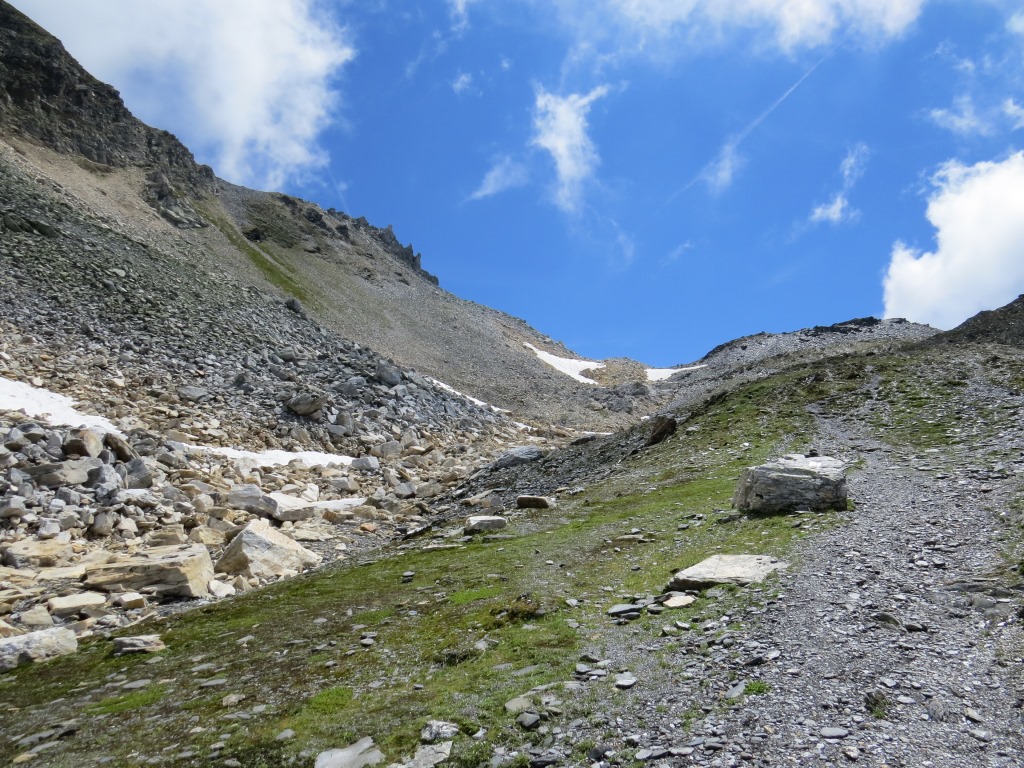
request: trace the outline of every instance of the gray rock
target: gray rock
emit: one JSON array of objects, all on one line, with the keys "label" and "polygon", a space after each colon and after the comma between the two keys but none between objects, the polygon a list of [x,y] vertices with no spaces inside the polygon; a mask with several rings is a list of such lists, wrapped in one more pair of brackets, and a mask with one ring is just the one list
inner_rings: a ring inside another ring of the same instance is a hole
[{"label": "gray rock", "polygon": [[294,413],[300,416],[308,416],[313,414],[322,409],[330,401],[330,395],[326,393],[302,392],[294,396],[286,401],[286,407]]},{"label": "gray rock", "polygon": [[216,564],[217,572],[269,579],[290,573],[295,573],[320,562],[320,557],[273,528],[267,520],[259,519],[252,521],[234,537]]},{"label": "gray rock", "polygon": [[384,755],[375,745],[371,737],[365,737],[345,748],[329,750],[317,755],[314,768],[361,768],[368,765],[376,765],[384,760]]},{"label": "gray rock", "polygon": [[278,510],[279,506],[277,501],[264,493],[259,486],[252,484],[241,484],[235,486],[229,491],[226,503],[228,507],[242,510],[265,517],[274,517]]},{"label": "gray rock", "polygon": [[552,507],[551,500],[543,496],[525,495],[519,495],[516,500],[516,507],[522,509],[547,509]]},{"label": "gray rock", "polygon": [[80,457],[98,457],[104,448],[104,439],[102,434],[94,430],[88,429],[72,429],[64,439],[62,447],[65,455],[76,455]]},{"label": "gray rock", "polygon": [[377,471],[380,467],[380,463],[378,458],[373,456],[363,456],[354,459],[350,466],[352,470],[369,471]]},{"label": "gray rock", "polygon": [[733,506],[742,511],[765,514],[803,510],[820,511],[847,508],[847,485],[842,461],[828,457],[805,457],[795,453],[764,465],[747,468],[741,475],[733,500]]},{"label": "gray rock", "polygon": [[24,663],[44,661],[59,656],[77,652],[77,641],[74,631],[65,628],[57,627],[8,638],[0,639],[0,672],[11,670]]},{"label": "gray rock", "polygon": [[467,535],[472,534],[504,529],[507,525],[507,519],[499,516],[475,515],[467,518],[465,524],[464,531]]},{"label": "gray rock", "polygon": [[493,469],[503,469],[533,462],[543,458],[546,454],[543,450],[535,446],[521,446],[512,449],[503,454],[491,465]]},{"label": "gray rock", "polygon": [[523,712],[517,716],[516,723],[525,730],[534,730],[538,728],[542,719],[538,714],[531,712]]},{"label": "gray rock", "polygon": [[36,483],[52,489],[58,488],[62,486],[83,485],[88,482],[90,471],[104,465],[98,458],[86,458],[57,463],[45,464],[33,467],[26,470]]},{"label": "gray rock", "polygon": [[191,402],[198,402],[208,398],[210,394],[209,391],[203,388],[194,386],[183,386],[178,389],[177,393],[180,399]]},{"label": "gray rock", "polygon": [[417,750],[412,761],[408,764],[408,768],[432,768],[450,757],[453,742],[448,741],[440,744],[431,744],[420,746]]},{"label": "gray rock", "polygon": [[402,372],[395,367],[388,364],[382,360],[378,360],[374,376],[384,384],[388,386],[396,386],[402,383]]},{"label": "gray rock", "polygon": [[819,734],[823,739],[844,739],[849,735],[849,731],[847,729],[839,727],[825,727],[820,729]]},{"label": "gray rock", "polygon": [[616,604],[607,610],[607,615],[613,617],[618,617],[635,613],[638,614],[642,610],[641,606],[634,604]]},{"label": "gray rock", "polygon": [[214,578],[213,565],[207,548],[199,543],[187,547],[177,546],[152,548],[144,551],[138,555],[114,562],[87,566],[85,572],[85,585],[108,591],[117,592],[138,590],[147,587],[155,587],[159,594],[189,597],[204,597],[208,595],[208,584]]},{"label": "gray rock", "polygon": [[459,734],[460,730],[458,725],[454,723],[444,721],[430,720],[421,731],[420,737],[422,742],[430,744],[455,738]]},{"label": "gray rock", "polygon": [[626,690],[633,688],[638,682],[637,678],[629,672],[617,674],[614,685],[617,689]]}]

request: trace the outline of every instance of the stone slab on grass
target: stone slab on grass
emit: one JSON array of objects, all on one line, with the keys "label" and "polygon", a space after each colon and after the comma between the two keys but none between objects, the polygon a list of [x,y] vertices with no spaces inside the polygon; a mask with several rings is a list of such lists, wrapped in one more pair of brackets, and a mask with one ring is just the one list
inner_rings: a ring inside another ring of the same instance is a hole
[{"label": "stone slab on grass", "polygon": [[744,586],[762,581],[773,572],[788,567],[788,563],[773,557],[762,555],[714,555],[691,567],[677,572],[667,587],[668,591],[698,590],[717,585],[729,585]]}]

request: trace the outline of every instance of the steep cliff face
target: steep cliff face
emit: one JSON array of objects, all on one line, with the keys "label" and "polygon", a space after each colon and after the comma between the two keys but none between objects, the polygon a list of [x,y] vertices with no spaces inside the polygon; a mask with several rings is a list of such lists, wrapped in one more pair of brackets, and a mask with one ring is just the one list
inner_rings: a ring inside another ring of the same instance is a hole
[{"label": "steep cliff face", "polygon": [[129,166],[157,166],[172,173],[177,183],[187,182],[197,191],[208,189],[213,182],[213,169],[197,164],[191,152],[170,133],[149,127],[133,116],[125,106],[117,90],[91,76],[64,48],[60,42],[10,5],[0,2],[0,127],[6,132],[31,138],[60,153],[78,155],[93,163],[118,168]]}]

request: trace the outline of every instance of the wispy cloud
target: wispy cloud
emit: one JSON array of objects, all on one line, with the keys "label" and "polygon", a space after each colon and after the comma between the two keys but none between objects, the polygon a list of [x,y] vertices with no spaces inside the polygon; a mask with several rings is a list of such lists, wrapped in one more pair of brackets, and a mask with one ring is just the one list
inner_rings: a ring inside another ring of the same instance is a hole
[{"label": "wispy cloud", "polygon": [[527,167],[521,163],[508,156],[502,156],[485,175],[479,187],[469,196],[469,200],[477,200],[492,196],[509,189],[520,187],[528,183],[529,177]]},{"label": "wispy cloud", "polygon": [[478,0],[448,0],[449,13],[452,23],[452,31],[459,33],[468,28],[469,24],[469,7]]},{"label": "wispy cloud", "polygon": [[556,0],[560,20],[575,33],[576,42],[571,58],[577,61],[595,61],[603,63],[634,57],[678,58],[682,52],[705,48],[735,39],[736,33],[751,33],[755,46],[791,52],[798,49],[821,48],[840,40],[869,45],[875,45],[900,36],[915,22],[927,0],[802,0],[795,2],[784,0]]},{"label": "wispy cloud", "polygon": [[693,249],[695,246],[693,242],[688,240],[688,241],[681,243],[674,248],[659,261],[660,265],[665,266],[675,263],[687,252]]},{"label": "wispy cloud", "polygon": [[837,224],[853,221],[859,218],[860,212],[851,206],[848,199],[848,195],[863,174],[870,154],[868,147],[864,143],[859,143],[849,150],[840,165],[840,173],[842,181],[841,189],[835,193],[831,200],[827,203],[814,207],[810,215],[810,222],[815,223],[826,223]]},{"label": "wispy cloud", "polygon": [[537,89],[533,121],[534,133],[531,144],[548,152],[554,161],[557,179],[553,201],[565,212],[577,212],[584,183],[593,173],[600,161],[599,155],[588,133],[587,117],[592,104],[609,93],[608,85],[600,85],[586,94],[572,94],[560,96],[547,92],[542,86]]},{"label": "wispy cloud", "polygon": [[462,95],[473,90],[473,77],[471,73],[460,72],[452,82],[451,87],[455,94]]},{"label": "wispy cloud", "polygon": [[975,135],[989,135],[992,131],[992,124],[987,120],[982,118],[976,111],[972,97],[968,93],[956,97],[952,108],[933,109],[929,113],[929,118],[940,127],[962,136]]},{"label": "wispy cloud", "polygon": [[218,173],[235,182],[277,188],[287,180],[324,166],[328,159],[318,140],[322,131],[336,119],[341,97],[337,79],[356,53],[350,34],[317,9],[313,0],[219,0],[213,3],[140,3],[133,0],[108,0],[101,4],[67,3],[60,0],[23,0],[18,6],[62,40],[68,49],[95,75],[118,86],[130,108],[148,122],[166,127],[181,136],[205,162],[213,163]]},{"label": "wispy cloud", "polygon": [[997,162],[982,162],[968,167],[954,160],[944,165],[932,179],[934,189],[927,206],[927,218],[936,231],[934,252],[922,252],[901,242],[895,243],[883,285],[886,317],[906,317],[942,328],[950,328],[981,310],[1000,307],[1024,291],[1024,260],[1019,256],[1024,250],[1024,198],[1018,193],[1024,186],[1024,151]]},{"label": "wispy cloud", "polygon": [[1024,108],[1016,103],[1014,99],[1008,97],[1003,104],[1003,114],[1010,119],[1012,124],[1013,130],[1018,130],[1024,128]]}]

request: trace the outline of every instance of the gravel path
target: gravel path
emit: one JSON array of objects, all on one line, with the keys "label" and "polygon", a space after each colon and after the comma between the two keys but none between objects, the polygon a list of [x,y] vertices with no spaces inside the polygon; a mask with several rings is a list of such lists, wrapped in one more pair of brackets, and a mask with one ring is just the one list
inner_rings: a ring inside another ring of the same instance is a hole
[{"label": "gravel path", "polygon": [[[1014,488],[1011,475],[982,455],[993,443],[950,449],[953,454],[908,455],[864,436],[859,422],[819,419],[821,451],[859,464],[849,477],[856,510],[842,515],[838,524],[801,540],[791,558],[792,568],[768,588],[750,590],[753,605],[736,609],[736,615],[708,619],[681,639],[639,637],[632,627],[614,627],[600,640],[615,668],[628,668],[640,681],[623,700],[601,702],[602,710],[568,728],[617,753],[630,748],[649,765],[770,766],[1019,766],[1024,752],[1021,730],[1022,656],[1019,579],[1007,576],[1000,554],[1007,525],[998,518]],[[998,437],[998,449],[1024,447],[1021,427],[1014,425]]]}]

